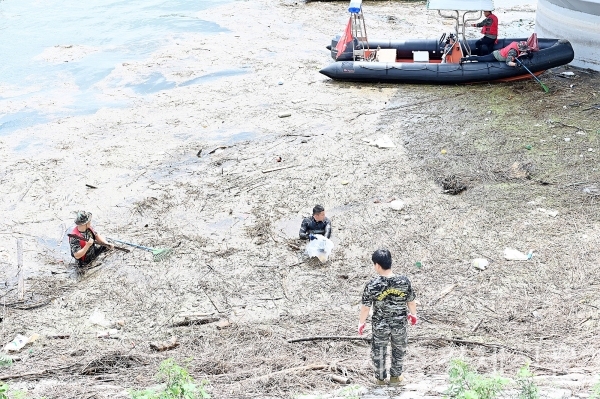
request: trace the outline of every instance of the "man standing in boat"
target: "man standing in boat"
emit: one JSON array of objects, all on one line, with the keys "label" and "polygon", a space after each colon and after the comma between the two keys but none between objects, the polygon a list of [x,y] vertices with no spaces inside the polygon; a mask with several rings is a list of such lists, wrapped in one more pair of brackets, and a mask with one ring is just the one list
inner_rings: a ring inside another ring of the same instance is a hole
[{"label": "man standing in boat", "polygon": [[490,54],[483,56],[468,56],[460,59],[460,64],[467,62],[500,62],[504,61],[508,66],[515,67],[517,66],[515,59],[528,53],[531,49],[524,40],[519,42],[512,42],[507,46],[499,50],[495,50]]},{"label": "man standing in boat", "polygon": [[478,27],[482,28],[481,32],[484,36],[480,39],[476,41],[476,46],[475,53],[480,56],[487,55],[491,53],[497,40],[498,32],[498,18],[490,11],[484,11],[484,15],[486,18],[482,21],[478,23],[470,25],[473,27]]}]

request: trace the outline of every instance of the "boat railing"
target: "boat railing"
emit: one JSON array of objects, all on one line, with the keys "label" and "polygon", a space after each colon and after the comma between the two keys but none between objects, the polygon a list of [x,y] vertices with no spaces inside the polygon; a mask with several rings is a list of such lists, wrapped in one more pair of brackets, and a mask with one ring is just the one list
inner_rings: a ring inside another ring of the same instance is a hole
[{"label": "boat railing", "polygon": [[[483,14],[481,10],[477,11],[463,11],[461,16],[461,11],[457,10],[450,10],[454,13],[452,15],[444,14],[443,15],[442,10],[438,10],[438,14],[443,18],[453,20],[455,24],[454,28],[456,36],[458,41],[460,41],[468,54],[471,55],[471,49],[466,38],[466,34],[465,29],[468,23],[480,20]],[[471,14],[476,14],[476,16],[471,16]]]},{"label": "boat railing", "polygon": [[375,56],[376,52],[370,50],[367,34],[366,25],[363,12],[362,11],[362,0],[351,0],[348,10],[351,14],[352,28],[352,35],[355,40],[355,44],[353,46],[353,60],[373,60]]}]

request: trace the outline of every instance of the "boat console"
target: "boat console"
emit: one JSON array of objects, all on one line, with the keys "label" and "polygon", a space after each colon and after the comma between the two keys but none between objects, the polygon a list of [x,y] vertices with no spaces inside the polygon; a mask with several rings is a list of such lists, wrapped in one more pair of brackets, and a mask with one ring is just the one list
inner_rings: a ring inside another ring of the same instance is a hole
[{"label": "boat console", "polygon": [[[453,20],[455,24],[455,41],[461,44],[454,47],[460,49],[461,56],[463,56],[463,49],[467,55],[471,55],[471,49],[468,41],[465,36],[465,28],[471,23],[481,19],[483,11],[489,11],[494,10],[493,0],[428,0],[427,5],[427,9],[433,10],[437,10],[439,15],[443,18]],[[447,58],[447,62],[455,62],[455,56]],[[440,40],[440,45],[445,36],[445,32]],[[450,14],[441,12],[450,12]],[[460,58],[458,56],[457,63]]]}]

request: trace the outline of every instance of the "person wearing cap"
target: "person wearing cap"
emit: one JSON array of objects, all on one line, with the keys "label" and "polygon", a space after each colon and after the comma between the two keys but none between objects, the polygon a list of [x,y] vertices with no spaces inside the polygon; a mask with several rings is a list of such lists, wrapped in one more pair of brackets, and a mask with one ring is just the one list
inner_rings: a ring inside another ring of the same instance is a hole
[{"label": "person wearing cap", "polygon": [[[362,335],[365,329],[368,316],[372,309],[371,323],[372,327],[371,356],[375,373],[375,385],[398,385],[402,382],[403,362],[407,345],[407,325],[416,325],[418,321],[417,312],[416,296],[409,279],[405,276],[394,273],[392,269],[392,255],[388,249],[378,249],[372,255],[374,271],[378,275],[366,283],[362,296],[358,325],[358,334]],[[388,375],[386,368],[387,349],[391,343],[391,359],[389,371],[389,381],[385,380]]]},{"label": "person wearing cap", "polygon": [[483,56],[468,56],[460,59],[460,63],[469,62],[489,62],[504,61],[509,66],[514,67],[518,66],[514,60],[518,57],[529,53],[531,49],[524,40],[519,42],[512,42],[507,46],[499,50],[495,50],[490,54]]},{"label": "person wearing cap", "polygon": [[76,226],[72,230],[71,234],[80,237],[78,238],[70,237],[69,240],[72,256],[77,260],[80,266],[86,265],[90,263],[102,253],[110,248],[103,246],[95,245],[96,242],[102,244],[108,245],[112,250],[115,246],[107,242],[105,238],[99,234],[95,232],[91,225],[92,215],[90,212],[82,211],[78,211],[75,221]]},{"label": "person wearing cap", "polygon": [[481,32],[484,36],[480,39],[476,41],[476,46],[475,53],[480,56],[487,55],[491,53],[497,40],[498,34],[498,18],[494,15],[492,11],[484,11],[485,19],[478,23],[471,24],[472,27],[478,27],[482,28]]},{"label": "person wearing cap", "polygon": [[312,217],[308,217],[303,219],[300,229],[299,234],[300,239],[308,239],[313,240],[315,234],[320,234],[329,239],[331,236],[331,223],[329,219],[325,216],[325,211],[324,207],[320,205],[316,205],[313,209],[313,213]]}]

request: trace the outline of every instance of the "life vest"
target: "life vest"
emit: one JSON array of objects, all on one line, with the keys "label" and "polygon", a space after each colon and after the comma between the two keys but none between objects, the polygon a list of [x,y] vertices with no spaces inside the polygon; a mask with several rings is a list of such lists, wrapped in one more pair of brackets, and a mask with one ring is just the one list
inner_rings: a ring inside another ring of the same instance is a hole
[{"label": "life vest", "polygon": [[[83,235],[76,226],[75,226],[71,233],[72,234],[77,236],[80,237],[80,244],[81,248],[84,248],[87,242],[84,237]],[[96,235],[95,233],[91,227],[89,229],[92,235],[92,237],[94,240]],[[78,259],[81,262],[85,262],[85,258],[86,256],[84,253],[84,256]],[[74,253],[71,254],[74,256]]]},{"label": "life vest", "polygon": [[519,52],[518,43],[516,42],[511,42],[510,44],[502,49],[499,50],[501,56],[505,59],[506,59],[510,50],[513,49],[517,51],[517,55]]},{"label": "life vest", "polygon": [[487,35],[493,35],[497,36],[498,34],[498,18],[492,13],[490,13],[490,15],[486,17],[492,19],[492,24],[488,26],[483,26],[481,32],[482,34]]}]

